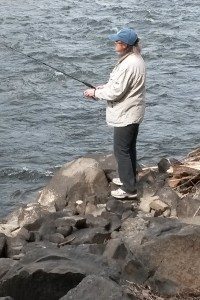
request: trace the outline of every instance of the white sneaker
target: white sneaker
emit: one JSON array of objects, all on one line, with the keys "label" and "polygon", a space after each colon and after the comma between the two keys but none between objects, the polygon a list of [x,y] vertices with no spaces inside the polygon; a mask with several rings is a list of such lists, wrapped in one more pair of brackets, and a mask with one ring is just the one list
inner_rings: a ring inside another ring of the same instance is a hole
[{"label": "white sneaker", "polygon": [[113,178],[112,181],[115,185],[122,186],[123,184],[120,179],[121,178]]},{"label": "white sneaker", "polygon": [[121,199],[127,199],[125,198],[132,199],[137,198],[137,192],[132,193],[128,193],[123,190],[120,187],[119,189],[112,191],[111,190],[111,195],[116,198]]}]

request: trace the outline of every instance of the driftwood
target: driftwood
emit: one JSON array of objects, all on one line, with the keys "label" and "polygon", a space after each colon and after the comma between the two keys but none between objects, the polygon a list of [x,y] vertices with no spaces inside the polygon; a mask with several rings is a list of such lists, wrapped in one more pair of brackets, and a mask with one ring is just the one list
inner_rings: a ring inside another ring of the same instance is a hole
[{"label": "driftwood", "polygon": [[[196,167],[191,167],[188,165],[190,161],[189,162],[189,158],[185,161],[185,165],[184,163],[180,165],[174,165],[173,168],[169,182],[170,187],[174,188],[175,189],[179,192],[183,194],[186,194],[195,190],[200,183],[200,170]],[[198,158],[200,161],[200,157],[196,155],[195,158]],[[197,153],[198,152],[194,153],[197,154]],[[199,155],[199,150],[198,153]]]}]

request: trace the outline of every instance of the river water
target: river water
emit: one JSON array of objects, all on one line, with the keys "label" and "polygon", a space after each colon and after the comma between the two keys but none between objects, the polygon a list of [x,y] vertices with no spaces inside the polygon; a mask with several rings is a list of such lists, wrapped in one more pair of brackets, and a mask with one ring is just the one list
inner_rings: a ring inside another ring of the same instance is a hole
[{"label": "river water", "polygon": [[52,1],[48,0],[1,0],[0,8],[0,129],[0,217],[4,216],[17,207],[34,199],[36,192],[44,186],[58,167],[69,160],[87,153],[98,153],[112,151],[112,129],[107,127],[105,121],[105,102],[85,101],[82,95],[85,88],[83,85],[4,47],[4,42],[71,75],[95,85],[105,83],[117,59],[112,43],[107,39],[108,35],[127,25],[135,28],[142,42],[143,54],[147,67],[147,106],[145,119],[140,128],[138,143],[138,157],[140,163],[153,164],[164,156],[182,157],[200,144],[199,135],[200,106],[199,99],[200,71],[199,73],[200,39],[199,0],[148,0],[122,0],[118,2],[114,0],[56,0]]}]

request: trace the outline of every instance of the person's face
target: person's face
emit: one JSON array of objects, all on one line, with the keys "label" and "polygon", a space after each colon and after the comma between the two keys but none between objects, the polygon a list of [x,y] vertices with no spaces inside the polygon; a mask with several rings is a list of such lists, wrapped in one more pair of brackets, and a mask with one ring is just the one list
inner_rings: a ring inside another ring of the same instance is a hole
[{"label": "person's face", "polygon": [[128,45],[120,41],[116,41],[115,44],[115,51],[119,54],[123,54],[126,50],[128,46]]}]

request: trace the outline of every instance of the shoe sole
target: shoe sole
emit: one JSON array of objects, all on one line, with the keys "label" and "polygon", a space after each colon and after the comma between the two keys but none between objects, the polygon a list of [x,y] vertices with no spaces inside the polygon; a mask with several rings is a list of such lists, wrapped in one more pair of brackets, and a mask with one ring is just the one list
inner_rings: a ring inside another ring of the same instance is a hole
[{"label": "shoe sole", "polygon": [[113,181],[112,182],[112,183],[118,186],[122,186],[124,184],[122,183],[117,183]]},{"label": "shoe sole", "polygon": [[137,193],[136,195],[128,196],[113,196],[112,194],[110,195],[117,199],[121,199],[128,200],[139,198],[138,197]]}]

